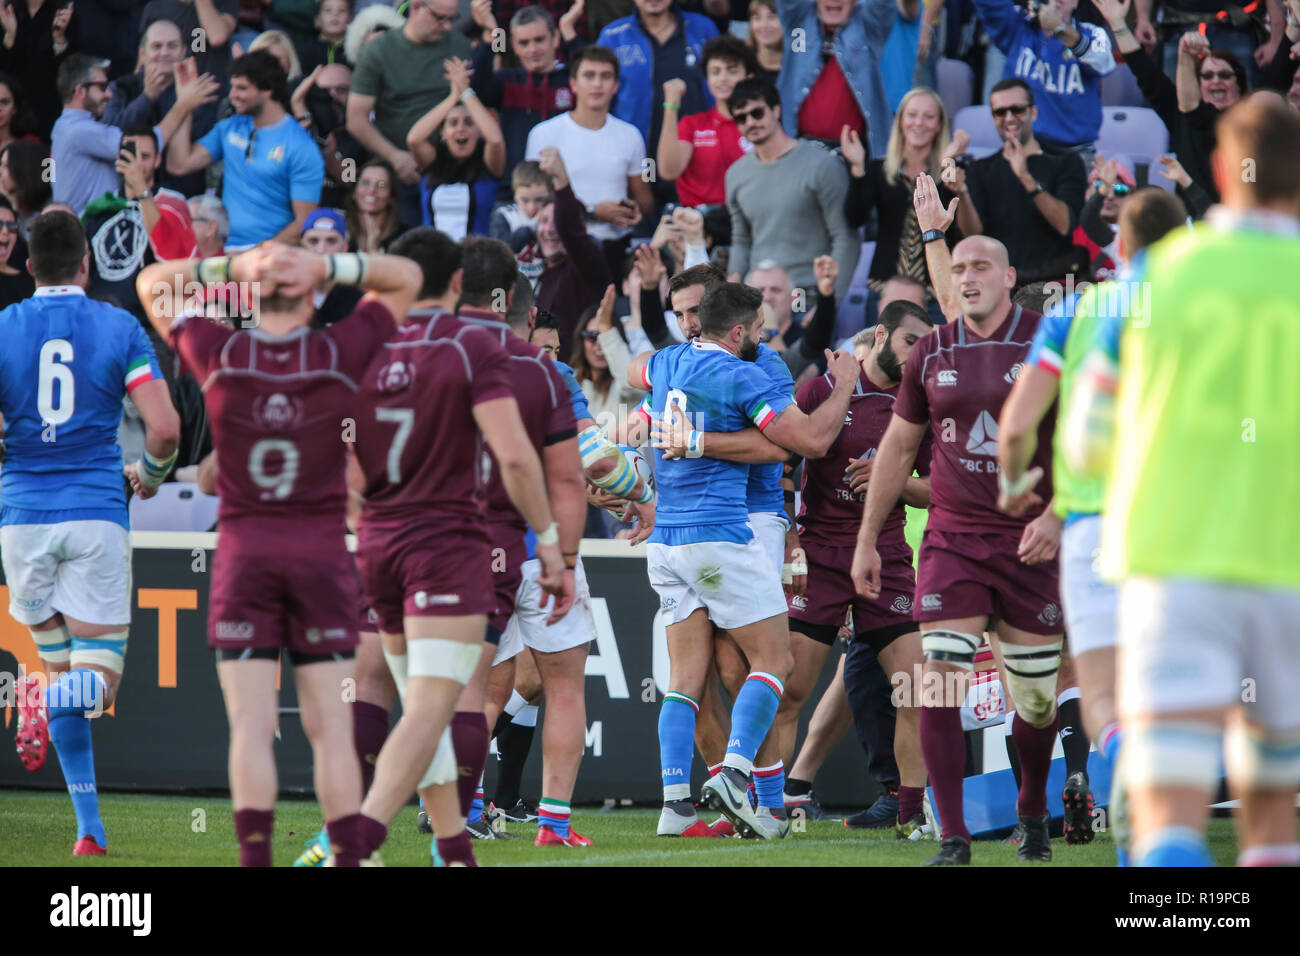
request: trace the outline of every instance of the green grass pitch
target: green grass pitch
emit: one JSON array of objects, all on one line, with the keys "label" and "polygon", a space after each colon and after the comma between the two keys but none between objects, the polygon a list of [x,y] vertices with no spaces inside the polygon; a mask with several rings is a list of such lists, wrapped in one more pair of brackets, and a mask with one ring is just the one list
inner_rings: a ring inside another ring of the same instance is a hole
[{"label": "green grass pitch", "polygon": [[[897,841],[891,832],[846,830],[839,822],[807,822],[805,831],[780,842],[696,839],[659,839],[654,834],[658,810],[622,809],[606,813],[580,807],[574,814],[575,828],[595,842],[590,848],[537,848],[531,845],[536,832],[533,824],[510,824],[506,830],[520,839],[475,842],[475,851],[480,865],[515,866],[573,865],[580,866],[918,866],[937,850],[937,843]],[[71,805],[66,794],[0,791],[0,866],[235,866],[239,859],[228,800],[213,797],[101,794],[101,810],[109,838],[109,856],[90,859],[70,857],[75,835]],[[274,864],[288,867],[320,825],[319,806],[308,801],[283,801],[276,806]],[[400,813],[382,853],[386,866],[428,866],[430,838],[416,833],[414,806]],[[1102,833],[1090,846],[1072,847],[1054,839],[1054,859],[1050,866],[1113,866],[1114,854],[1107,834]],[[1233,864],[1237,850],[1230,820],[1211,820],[1209,846],[1220,866]],[[975,865],[1017,866],[1014,848],[1001,843],[979,841],[972,849]]]}]

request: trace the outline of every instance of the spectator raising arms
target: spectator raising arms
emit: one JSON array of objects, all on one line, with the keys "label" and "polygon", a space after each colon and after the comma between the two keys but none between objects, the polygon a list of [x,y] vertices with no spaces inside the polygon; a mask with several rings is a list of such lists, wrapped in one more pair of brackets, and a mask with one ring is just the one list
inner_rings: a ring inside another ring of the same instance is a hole
[{"label": "spectator raising arms", "polygon": [[280,105],[288,101],[285,72],[276,57],[266,50],[248,53],[231,64],[230,101],[237,114],[217,123],[207,135],[191,143],[188,114],[168,149],[167,168],[175,176],[209,167],[214,161],[224,160],[222,199],[229,213],[232,227],[229,242],[233,249],[245,248],[272,237],[291,242],[299,239],[303,221],[319,201],[324,175],[323,159],[311,136]]},{"label": "spectator raising arms", "polygon": [[[883,284],[895,275],[917,280],[926,290],[926,303],[935,322],[943,323],[942,310],[935,299],[926,264],[923,235],[918,225],[912,199],[916,178],[924,173],[940,179],[942,160],[949,146],[949,123],[942,101],[932,89],[918,88],[905,94],[892,124],[886,154],[869,160],[862,140],[846,125],[841,136],[842,155],[849,164],[851,177],[846,214],[849,225],[855,229],[865,224],[874,208],[878,215],[877,244],[868,280],[871,292],[866,309],[866,325],[874,325]],[[940,198],[946,207],[953,199],[955,194],[940,184]],[[950,230],[946,238],[950,247],[960,239],[959,230]]]},{"label": "spectator raising arms", "polygon": [[[1180,43],[1177,83],[1172,82],[1142,47],[1125,22],[1131,0],[1094,0],[1114,32],[1117,46],[1137,80],[1143,94],[1169,130],[1171,149],[1193,182],[1204,189],[1217,203],[1218,197],[1210,165],[1210,157],[1216,145],[1215,127],[1221,112],[1238,101],[1246,90],[1246,70],[1232,53],[1221,50],[1211,51],[1203,38],[1196,32],[1185,33]],[[1190,210],[1197,205],[1196,199],[1180,186],[1179,195]]]},{"label": "spectator raising arms", "polygon": [[[610,114],[610,105],[619,86],[619,60],[604,46],[588,46],[574,55],[570,68],[570,83],[576,102],[573,110],[536,125],[528,135],[526,159],[538,160],[546,147],[557,148],[576,196],[586,209],[589,233],[598,240],[621,238],[654,209],[649,183],[642,177],[646,162],[645,142],[636,128]],[[575,317],[560,316],[561,321],[576,321]]]},{"label": "spectator raising arms", "polygon": [[569,362],[588,402],[592,417],[608,438],[616,435],[618,425],[633,411],[645,394],[627,382],[627,371],[631,358],[626,333],[621,323],[613,318],[612,309],[603,309],[593,304],[583,311],[572,342],[572,351]]},{"label": "spectator raising arms", "polygon": [[772,260],[787,271],[795,286],[806,289],[805,299],[811,299],[815,285],[813,262],[818,255],[831,254],[838,266],[836,297],[843,302],[860,252],[860,241],[844,217],[849,178],[840,159],[818,143],[791,138],[784,130],[781,103],[777,91],[756,79],[738,83],[728,102],[733,119],[755,148],[731,166],[726,175],[726,194],[732,229],[729,269],[739,282],[754,261]]},{"label": "spectator raising arms", "polygon": [[721,36],[710,39],[704,46],[701,62],[709,92],[715,102],[714,109],[678,118],[687,86],[682,79],[672,79],[663,84],[665,112],[657,149],[658,171],[661,178],[675,181],[681,203],[690,206],[725,204],[725,177],[727,169],[752,146],[740,133],[725,103],[739,82],[753,77],[757,68],[751,50],[735,36]]},{"label": "spectator raising arms", "polygon": [[47,141],[52,127],[62,108],[54,77],[63,58],[70,52],[67,31],[72,11],[71,4],[61,4],[55,0],[39,0],[34,4],[20,1],[0,4],[0,26],[3,30],[3,40],[0,44],[0,68],[16,76],[27,94],[33,112],[37,136]]},{"label": "spectator raising arms", "polygon": [[[517,67],[493,69],[495,53],[492,43],[481,43],[475,47],[472,80],[474,90],[489,109],[496,110],[506,143],[505,169],[513,171],[524,158],[529,133],[537,124],[573,107],[569,68],[557,58],[562,46],[574,51],[574,11],[582,12],[580,1],[561,20],[558,32],[550,13],[538,6],[521,7],[509,21],[510,47],[521,64]],[[504,185],[498,197],[505,203],[510,199]]]},{"label": "spectator raising arms", "polygon": [[472,53],[466,36],[453,30],[458,12],[457,0],[412,0],[409,18],[400,30],[389,30],[372,43],[366,45],[357,62],[347,108],[348,132],[376,157],[386,160],[395,171],[402,188],[399,210],[404,225],[415,226],[424,220],[420,200],[418,163],[405,147],[411,126],[446,97],[450,86],[445,78],[444,62],[449,56],[467,60]]},{"label": "spectator raising arms", "polygon": [[424,175],[422,186],[422,202],[425,211],[424,224],[433,226],[457,241],[469,234],[488,235],[492,208],[505,167],[505,143],[497,121],[479,99],[470,85],[470,74],[467,62],[450,57],[445,63],[445,74],[450,85],[448,96],[413,125],[407,137],[407,146]]},{"label": "spectator raising arms", "polygon": [[359,252],[382,252],[387,250],[392,242],[404,232],[399,215],[396,187],[397,183],[394,171],[384,160],[372,159],[361,168],[355,190],[348,195],[345,207],[345,216],[353,250]]},{"label": "spectator raising arms", "polygon": [[1034,134],[1048,152],[1083,147],[1090,151],[1097,138],[1102,121],[1100,78],[1116,68],[1107,33],[1096,25],[1076,22],[1073,16],[1079,0],[1048,0],[1037,5],[1033,18],[1011,0],[974,0],[981,20],[992,41],[1006,56],[1004,78],[1016,77],[1027,82],[1039,107],[1041,120]]},{"label": "spectator raising arms", "polygon": [[[791,44],[783,62],[777,86],[785,109],[781,120],[786,134],[837,143],[844,124],[868,139],[873,155],[884,155],[890,117],[881,70],[883,50],[894,24],[896,0],[778,0],[781,23],[787,35],[804,37],[804,44]],[[842,280],[846,283],[852,270],[841,269]]]},{"label": "spectator raising arms", "polygon": [[786,39],[776,7],[776,0],[750,0],[748,8],[748,43],[757,61],[756,77],[776,86],[782,63]]}]

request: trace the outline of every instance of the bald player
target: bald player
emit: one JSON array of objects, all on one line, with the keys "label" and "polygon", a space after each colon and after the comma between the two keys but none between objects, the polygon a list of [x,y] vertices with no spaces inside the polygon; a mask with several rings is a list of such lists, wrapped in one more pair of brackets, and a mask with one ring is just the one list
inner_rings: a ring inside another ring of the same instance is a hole
[{"label": "bald player", "polygon": [[[1056,731],[1056,682],[1062,644],[1061,614],[1055,555],[1061,523],[1046,507],[1051,480],[1041,478],[1040,493],[1021,516],[1015,518],[998,510],[997,415],[1024,363],[1041,317],[1010,302],[1015,276],[1002,243],[987,237],[970,237],[952,251],[950,275],[965,314],[918,342],[910,354],[890,424],[877,451],[851,571],[859,593],[874,599],[882,593],[879,531],[900,497],[928,431],[933,441],[930,511],[919,558],[916,593],[927,681],[937,679],[944,688],[942,704],[921,708],[921,743],[943,830],[942,849],[926,865],[958,865],[970,863],[970,836],[963,817],[963,771],[966,754],[955,675],[973,672],[974,657],[992,618],[1008,679],[1007,693],[1021,718],[1014,732],[1022,773],[1017,812],[1027,832],[1017,857],[1028,862],[1051,860],[1046,808],[1046,782]],[[922,228],[947,227],[956,208],[942,209],[932,180],[922,176],[914,198]],[[1042,425],[1034,464],[1040,477],[1048,470],[1054,413]]]}]

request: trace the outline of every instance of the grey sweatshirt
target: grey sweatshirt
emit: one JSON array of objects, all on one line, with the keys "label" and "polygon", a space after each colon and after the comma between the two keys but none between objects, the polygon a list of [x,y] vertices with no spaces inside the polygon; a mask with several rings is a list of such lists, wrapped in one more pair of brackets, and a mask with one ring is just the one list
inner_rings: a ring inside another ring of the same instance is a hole
[{"label": "grey sweatshirt", "polygon": [[732,225],[732,241],[728,269],[744,277],[759,262],[772,259],[788,271],[793,286],[815,289],[813,262],[818,256],[831,254],[839,266],[835,297],[844,302],[860,252],[860,237],[846,222],[844,207],[850,178],[842,161],[819,143],[799,139],[797,147],[773,162],[761,162],[752,150],[730,166],[726,174],[726,197]]}]

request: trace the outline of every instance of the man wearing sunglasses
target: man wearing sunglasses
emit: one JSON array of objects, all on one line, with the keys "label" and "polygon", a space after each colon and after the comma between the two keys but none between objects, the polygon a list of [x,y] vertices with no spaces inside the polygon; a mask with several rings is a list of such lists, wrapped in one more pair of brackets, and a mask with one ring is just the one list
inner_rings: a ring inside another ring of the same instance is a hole
[{"label": "man wearing sunglasses", "polygon": [[1049,151],[1090,150],[1097,139],[1102,121],[1100,79],[1115,69],[1109,38],[1104,28],[1073,19],[1078,0],[1045,0],[1018,7],[1012,0],[974,0],[977,12],[992,42],[1007,56],[1003,77],[1024,79],[1041,108],[1041,120],[1036,131],[1044,148]]},{"label": "man wearing sunglasses", "polygon": [[[1083,163],[1077,153],[1047,154],[1035,137],[1035,125],[1039,115],[1031,85],[1018,78],[1007,78],[994,85],[989,98],[995,126],[1004,143],[1002,150],[972,164],[964,173],[958,168],[954,187],[958,192],[956,219],[964,235],[987,235],[1005,244],[1020,287],[1035,281],[1058,279],[1083,269],[1083,254],[1076,252],[1072,238],[1084,200],[1087,179]],[[942,237],[926,235],[927,241]]]},{"label": "man wearing sunglasses", "polygon": [[450,89],[443,63],[450,58],[469,60],[472,54],[468,38],[453,29],[458,13],[457,0],[412,0],[408,19],[402,30],[390,30],[364,47],[358,59],[347,104],[347,130],[363,147],[392,165],[402,183],[400,213],[403,226],[418,226],[421,222],[418,166],[405,146],[408,132],[415,122],[447,97]]},{"label": "man wearing sunglasses", "polygon": [[[112,95],[106,71],[110,61],[97,59],[86,54],[71,54],[60,64],[56,83],[64,108],[52,131],[51,140],[53,202],[67,204],[79,217],[90,200],[107,193],[117,193],[120,183],[115,167],[123,139],[123,129],[101,121]],[[198,107],[214,99],[216,86],[208,77],[197,82],[177,87],[175,104],[152,129],[160,152],[183,122]]]}]

